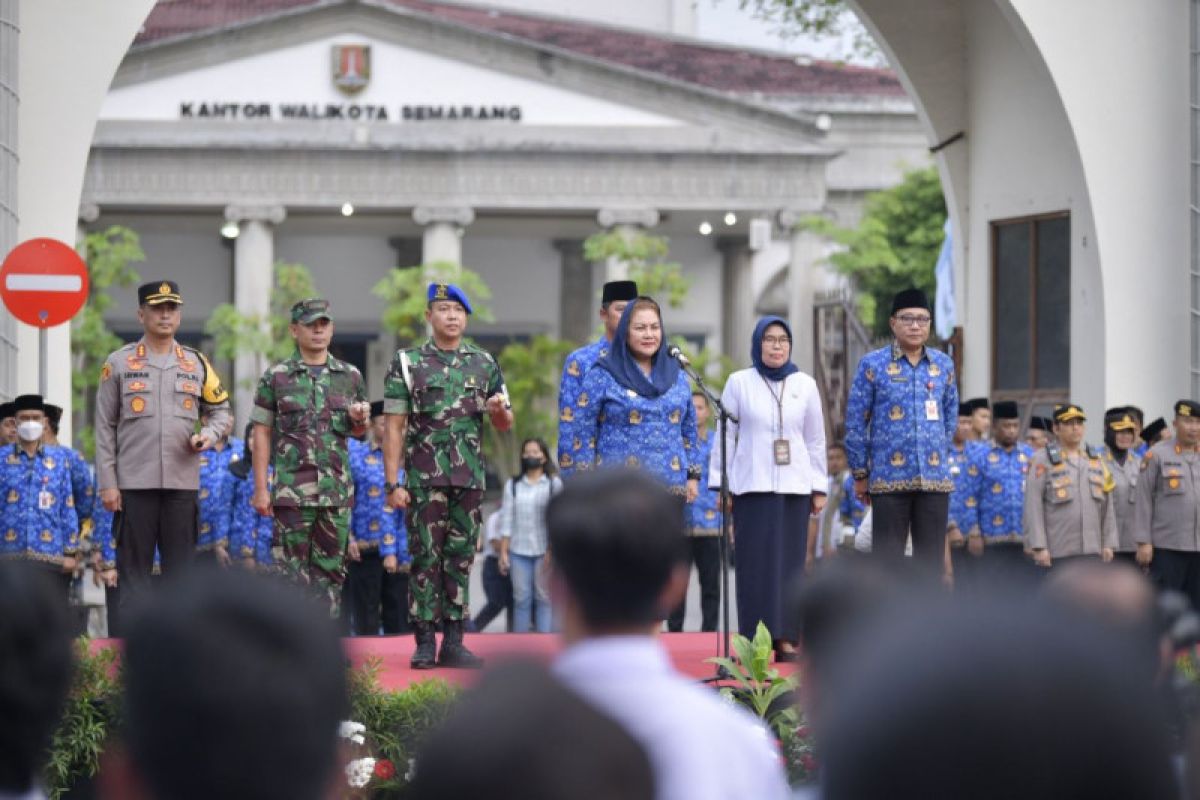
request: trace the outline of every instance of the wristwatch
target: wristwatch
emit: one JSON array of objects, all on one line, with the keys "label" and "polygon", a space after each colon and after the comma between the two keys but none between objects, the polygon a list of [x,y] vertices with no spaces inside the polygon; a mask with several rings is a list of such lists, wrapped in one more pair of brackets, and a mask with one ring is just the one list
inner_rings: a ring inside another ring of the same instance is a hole
[{"label": "wristwatch", "polygon": [[397,483],[385,483],[384,486],[385,494],[390,494],[397,489],[401,488],[401,484]]}]

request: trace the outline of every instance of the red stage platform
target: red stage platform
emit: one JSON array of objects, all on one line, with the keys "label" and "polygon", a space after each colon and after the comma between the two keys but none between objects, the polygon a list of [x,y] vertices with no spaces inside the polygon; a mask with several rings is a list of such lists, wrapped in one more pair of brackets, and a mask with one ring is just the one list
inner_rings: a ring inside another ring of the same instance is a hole
[{"label": "red stage platform", "polygon": [[[355,668],[372,658],[378,659],[381,667],[379,681],[387,689],[402,689],[417,681],[438,678],[457,684],[471,685],[480,673],[475,670],[451,669],[412,670],[408,665],[415,645],[412,635],[389,637],[356,637],[343,639],[348,656]],[[548,662],[562,649],[560,637],[554,634],[467,634],[466,639],[467,646],[491,665],[508,659],[531,658]],[[677,670],[698,680],[715,675],[715,667],[705,660],[719,654],[721,643],[718,635],[711,633],[662,634],[661,638]],[[121,646],[117,640],[95,640],[93,647]],[[780,665],[780,672],[786,674],[792,670],[792,665]]]},{"label": "red stage platform", "polygon": [[[479,673],[474,670],[450,669],[413,670],[408,665],[416,643],[411,635],[389,637],[358,637],[343,639],[349,658],[356,667],[372,657],[381,661],[380,683],[388,689],[401,689],[414,682],[431,678],[439,678],[458,684],[469,685]],[[561,640],[556,634],[526,634],[487,633],[466,635],[466,645],[490,665],[507,659],[530,658],[548,662],[562,649]],[[704,660],[719,654],[720,639],[713,633],[662,634],[662,640],[666,646],[677,669],[699,679],[715,674],[715,666]]]}]

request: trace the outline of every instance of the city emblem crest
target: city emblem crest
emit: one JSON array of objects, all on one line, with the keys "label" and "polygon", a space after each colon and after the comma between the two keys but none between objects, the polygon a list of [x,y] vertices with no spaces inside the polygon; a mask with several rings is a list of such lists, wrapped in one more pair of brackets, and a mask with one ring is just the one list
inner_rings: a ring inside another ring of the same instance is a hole
[{"label": "city emblem crest", "polygon": [[351,45],[333,45],[331,53],[332,57],[332,79],[336,88],[346,95],[356,95],[368,85],[370,77],[370,46],[362,44]]}]

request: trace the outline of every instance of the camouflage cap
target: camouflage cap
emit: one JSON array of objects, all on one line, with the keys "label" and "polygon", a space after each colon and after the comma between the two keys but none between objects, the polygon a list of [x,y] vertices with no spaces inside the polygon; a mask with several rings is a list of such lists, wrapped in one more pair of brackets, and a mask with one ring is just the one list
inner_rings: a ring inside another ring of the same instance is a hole
[{"label": "camouflage cap", "polygon": [[307,298],[294,304],[291,310],[291,322],[302,324],[311,324],[320,319],[326,319],[333,322],[333,318],[329,311],[329,302],[322,298]]}]

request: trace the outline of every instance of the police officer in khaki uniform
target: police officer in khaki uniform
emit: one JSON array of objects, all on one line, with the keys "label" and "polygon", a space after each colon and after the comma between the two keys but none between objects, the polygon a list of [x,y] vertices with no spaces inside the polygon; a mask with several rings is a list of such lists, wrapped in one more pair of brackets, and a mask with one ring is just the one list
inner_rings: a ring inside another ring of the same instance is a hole
[{"label": "police officer in khaki uniform", "polygon": [[1119,544],[1116,551],[1116,558],[1133,562],[1136,549],[1134,512],[1135,490],[1142,461],[1135,452],[1137,424],[1133,415],[1128,407],[1117,407],[1106,410],[1103,458],[1104,463],[1114,478],[1113,500],[1118,530]]},{"label": "police officer in khaki uniform", "polygon": [[1056,561],[1081,556],[1099,556],[1105,561],[1111,561],[1119,540],[1112,498],[1114,479],[1102,461],[1101,454],[1083,443],[1086,417],[1079,405],[1067,404],[1056,406],[1053,417],[1056,441],[1034,455],[1025,491],[1024,522],[1026,544],[1038,566],[1048,568]]},{"label": "police officer in khaki uniform", "polygon": [[1151,575],[1160,587],[1178,590],[1188,595],[1194,608],[1200,608],[1200,451],[1200,402],[1181,400],[1175,404],[1174,439],[1155,443],[1144,457],[1135,495],[1134,522],[1138,564],[1149,567]]},{"label": "police officer in khaki uniform", "polygon": [[171,576],[192,557],[197,537],[199,455],[228,434],[234,424],[226,390],[208,360],[196,350],[179,345],[174,337],[180,324],[182,299],[176,282],[154,281],[138,288],[138,316],[144,330],[143,338],[112,353],[103,364],[96,400],[95,442],[98,492],[104,508],[114,513],[113,534],[117,544],[117,574],[129,591],[123,597],[148,587],[156,547],[161,555],[161,574]]}]

